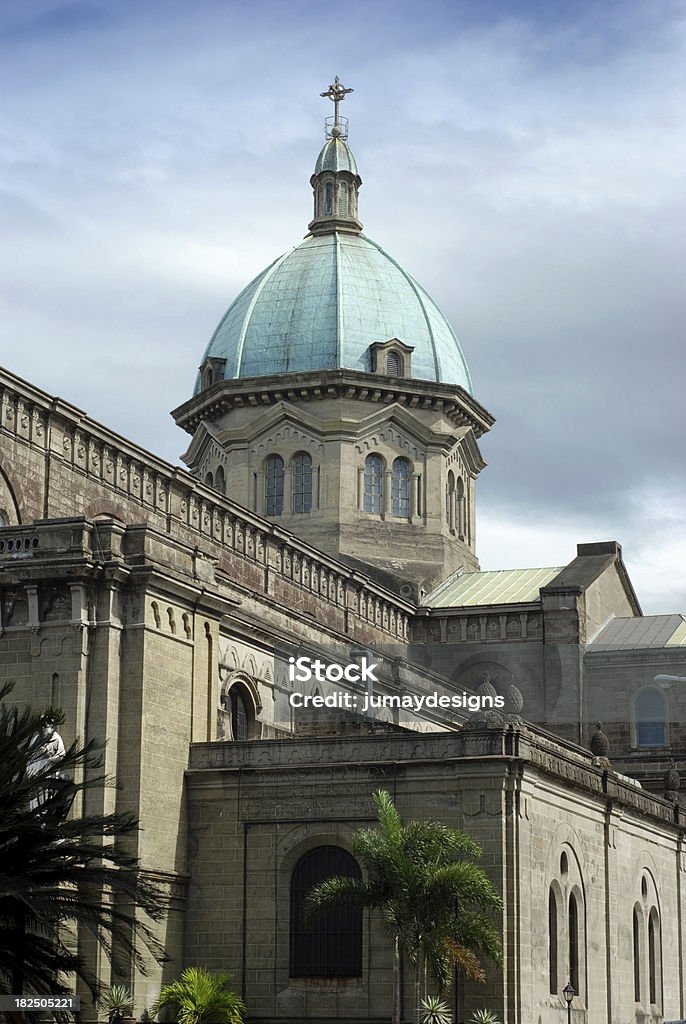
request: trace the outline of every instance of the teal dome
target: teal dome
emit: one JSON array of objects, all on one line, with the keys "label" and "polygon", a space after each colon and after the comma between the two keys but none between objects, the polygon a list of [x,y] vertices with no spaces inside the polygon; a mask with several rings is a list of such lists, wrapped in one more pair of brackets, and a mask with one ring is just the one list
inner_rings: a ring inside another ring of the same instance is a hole
[{"label": "teal dome", "polygon": [[[324,234],[307,235],[303,241],[269,266],[242,291],[224,315],[203,356],[226,360],[224,374],[226,379],[340,368],[372,372],[372,344],[395,338],[412,347],[411,378],[458,384],[471,393],[472,387],[467,364],[451,326],[431,298],[378,244],[361,234],[335,230]],[[325,153],[339,139],[332,139],[321,152]],[[195,392],[201,389],[199,377]]]},{"label": "teal dome", "polygon": [[316,163],[314,174],[318,174],[324,171],[330,171],[334,172],[347,171],[353,175],[358,176],[358,171],[355,159],[350,149],[343,138],[339,136],[330,139],[321,150]]}]

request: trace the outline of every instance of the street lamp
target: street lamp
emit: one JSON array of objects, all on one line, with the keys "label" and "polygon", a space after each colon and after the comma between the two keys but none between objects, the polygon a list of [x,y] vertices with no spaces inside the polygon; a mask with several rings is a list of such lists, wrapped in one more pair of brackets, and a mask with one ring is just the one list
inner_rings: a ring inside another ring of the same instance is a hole
[{"label": "street lamp", "polygon": [[571,1024],[571,1007],[572,1001],[576,993],[571,983],[569,981],[563,990],[563,995],[567,1005],[568,1024]]}]

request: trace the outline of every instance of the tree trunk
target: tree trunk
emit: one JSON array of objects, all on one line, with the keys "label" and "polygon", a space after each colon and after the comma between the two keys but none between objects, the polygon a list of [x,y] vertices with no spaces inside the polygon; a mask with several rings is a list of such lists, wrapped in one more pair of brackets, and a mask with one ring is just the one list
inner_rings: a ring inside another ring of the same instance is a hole
[{"label": "tree trunk", "polygon": [[401,1012],[401,963],[399,943],[397,935],[394,939],[393,960],[394,983],[393,994],[393,1024],[400,1024]]},{"label": "tree trunk", "polygon": [[415,1024],[420,1024],[422,1008],[421,1007],[421,1000],[422,960],[421,956],[418,951],[415,964],[414,991],[415,1013]]}]

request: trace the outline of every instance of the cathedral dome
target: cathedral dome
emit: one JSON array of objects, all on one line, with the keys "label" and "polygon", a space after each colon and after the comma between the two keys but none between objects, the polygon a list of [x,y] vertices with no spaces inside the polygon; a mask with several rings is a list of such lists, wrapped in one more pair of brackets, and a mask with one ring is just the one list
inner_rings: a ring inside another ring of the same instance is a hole
[{"label": "cathedral dome", "polygon": [[324,95],[335,102],[335,117],[327,120],[327,139],[318,157],[312,177],[314,216],[305,239],[269,266],[240,293],[221,320],[203,356],[202,367],[210,360],[211,371],[198,376],[195,393],[222,376],[227,379],[340,369],[368,372],[375,371],[376,346],[396,339],[412,357],[403,363],[402,377],[459,385],[471,393],[471,382],[466,362],[451,326],[431,298],[411,276],[377,244],[363,234],[358,217],[358,195],[362,180],[347,142],[347,120],[340,117],[339,106],[349,91],[337,79]]},{"label": "cathedral dome", "polygon": [[324,146],[320,152],[315,168],[315,175],[327,170],[336,172],[341,171],[347,171],[354,175],[358,175],[357,166],[353,154],[343,138],[334,135]]},{"label": "cathedral dome", "polygon": [[411,378],[458,384],[471,393],[471,382],[467,365],[451,326],[431,298],[380,246],[362,234],[334,231],[324,234],[310,235],[257,276],[234,301],[218,326],[203,357],[225,360],[224,375],[226,379],[341,368],[368,372],[372,371],[372,345],[396,338],[412,347]]}]

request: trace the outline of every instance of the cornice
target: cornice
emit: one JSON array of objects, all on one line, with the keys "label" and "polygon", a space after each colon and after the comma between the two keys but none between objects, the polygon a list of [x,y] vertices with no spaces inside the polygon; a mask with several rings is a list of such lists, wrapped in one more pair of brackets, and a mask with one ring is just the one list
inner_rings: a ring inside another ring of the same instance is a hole
[{"label": "cornice", "polygon": [[172,415],[179,426],[192,434],[204,419],[216,419],[234,408],[268,406],[284,401],[294,403],[343,398],[350,400],[405,405],[409,408],[441,410],[455,426],[472,428],[477,438],[487,432],[495,421],[494,417],[464,389],[458,386],[431,381],[393,378],[359,371],[336,369],[309,373],[298,373],[218,381],[173,411]]}]

